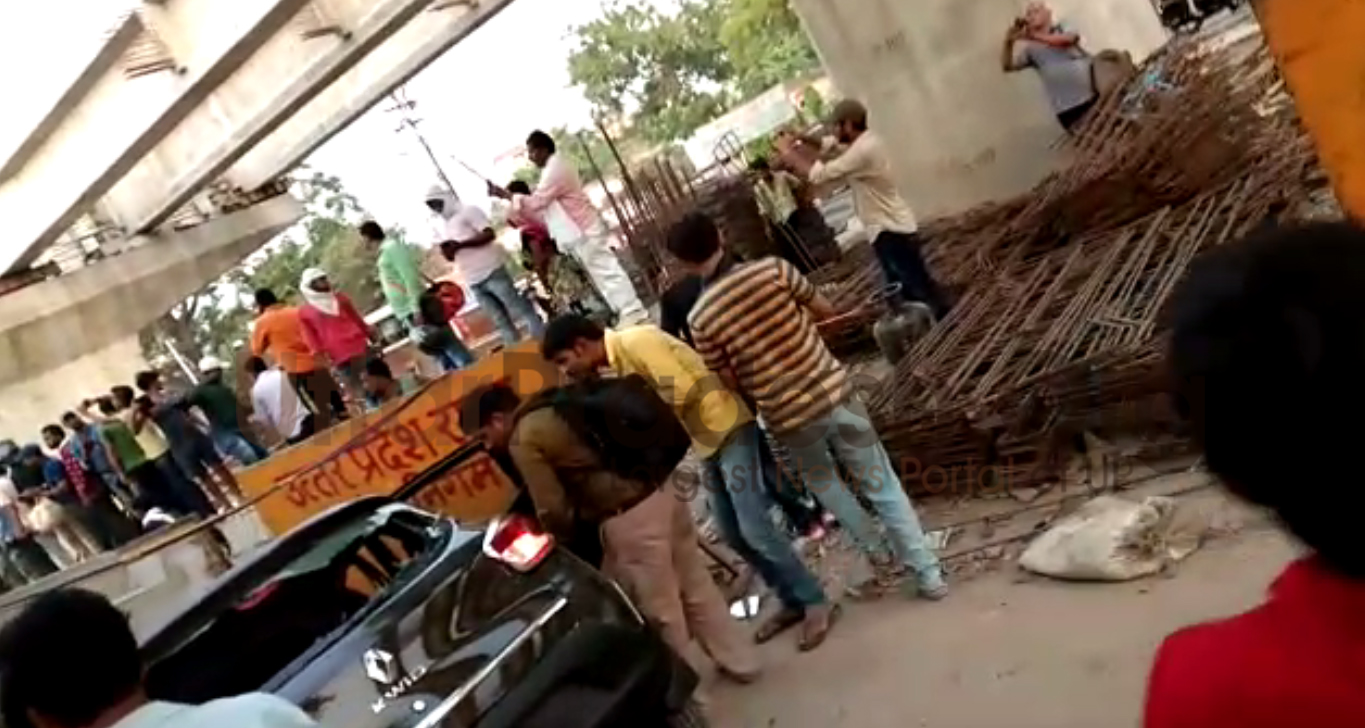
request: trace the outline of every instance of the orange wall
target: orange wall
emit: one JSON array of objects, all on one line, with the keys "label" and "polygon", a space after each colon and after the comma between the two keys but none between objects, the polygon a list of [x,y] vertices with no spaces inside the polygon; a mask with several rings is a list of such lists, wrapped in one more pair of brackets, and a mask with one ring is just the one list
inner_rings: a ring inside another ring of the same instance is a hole
[{"label": "orange wall", "polygon": [[1260,0],[1255,7],[1269,45],[1275,56],[1304,123],[1316,146],[1320,160],[1330,177],[1343,208],[1353,217],[1365,220],[1365,3],[1358,0]]}]

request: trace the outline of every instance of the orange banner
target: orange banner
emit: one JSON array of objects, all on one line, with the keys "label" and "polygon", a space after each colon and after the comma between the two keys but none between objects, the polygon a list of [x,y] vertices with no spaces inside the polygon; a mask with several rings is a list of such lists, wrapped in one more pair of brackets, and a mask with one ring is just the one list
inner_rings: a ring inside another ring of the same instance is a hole
[{"label": "orange banner", "polygon": [[458,425],[463,397],[481,385],[504,380],[524,397],[559,383],[559,372],[540,357],[537,345],[531,342],[485,359],[470,368],[444,376],[411,395],[360,418],[339,425],[237,474],[246,496],[260,499],[255,507],[265,526],[280,535],[326,509],[360,496],[393,494],[461,450],[470,454],[412,495],[413,503],[464,521],[482,521],[505,510],[515,495],[513,485],[494,461],[474,444]]},{"label": "orange banner", "polygon": [[1253,4],[1269,47],[1276,59],[1304,126],[1315,144],[1319,160],[1331,179],[1337,197],[1347,215],[1358,220],[1365,219],[1365,94],[1361,94],[1362,76],[1365,72],[1365,5],[1357,0],[1263,0]]}]

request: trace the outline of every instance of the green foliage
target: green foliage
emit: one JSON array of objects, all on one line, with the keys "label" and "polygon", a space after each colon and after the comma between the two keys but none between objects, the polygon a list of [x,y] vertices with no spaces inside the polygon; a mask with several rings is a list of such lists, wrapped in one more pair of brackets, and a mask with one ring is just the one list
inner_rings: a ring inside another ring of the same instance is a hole
[{"label": "green foliage", "polygon": [[523,181],[533,188],[538,184],[542,170],[535,166],[529,164],[518,169],[512,176],[513,181]]},{"label": "green foliage", "polygon": [[[365,214],[357,200],[343,189],[339,178],[314,171],[298,182],[297,194],[304,200],[308,213],[297,227],[174,308],[140,336],[144,354],[150,358],[166,354],[160,341],[167,339],[192,363],[209,353],[230,361],[247,343],[251,321],[255,316],[253,296],[255,289],[270,288],[283,300],[299,302],[298,286],[304,270],[316,266],[327,272],[336,289],[348,295],[362,313],[382,305],[382,294],[375,274],[376,252],[364,244],[354,230]],[[388,235],[402,239],[403,230],[389,228]]]},{"label": "green foliage", "polygon": [[670,15],[650,5],[614,0],[600,18],[574,30],[579,44],[569,59],[569,74],[599,117],[624,121],[643,142],[654,144],[682,140],[744,98],[818,68],[818,60],[787,0],[680,0],[678,9]]},{"label": "green foliage", "polygon": [[800,111],[805,121],[809,123],[823,123],[826,119],[830,110],[822,94],[813,86],[809,86],[804,89]]},{"label": "green foliage", "polygon": [[601,118],[632,119],[634,131],[649,142],[664,142],[683,137],[726,109],[729,95],[725,86],[733,73],[719,38],[722,4],[719,0],[683,0],[676,13],[666,14],[651,6],[618,1],[606,7],[602,17],[576,29],[579,46],[569,58],[569,75]]},{"label": "green foliage", "polygon": [[819,60],[788,0],[722,0],[725,10],[719,30],[719,39],[729,54],[734,70],[733,86],[742,98],[754,96],[777,84],[785,83],[819,68]]}]

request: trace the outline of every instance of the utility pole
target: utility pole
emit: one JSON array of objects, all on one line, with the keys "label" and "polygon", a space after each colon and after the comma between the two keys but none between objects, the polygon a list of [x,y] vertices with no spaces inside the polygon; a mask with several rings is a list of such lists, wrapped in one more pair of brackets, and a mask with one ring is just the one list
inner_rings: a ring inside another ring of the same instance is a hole
[{"label": "utility pole", "polygon": [[405,87],[399,87],[390,96],[394,105],[384,111],[397,114],[400,120],[396,133],[402,133],[406,130],[411,132],[424,151],[441,181],[451,193],[455,194],[455,189],[425,137],[419,129],[419,125],[422,120],[414,115],[416,102],[407,98]]}]

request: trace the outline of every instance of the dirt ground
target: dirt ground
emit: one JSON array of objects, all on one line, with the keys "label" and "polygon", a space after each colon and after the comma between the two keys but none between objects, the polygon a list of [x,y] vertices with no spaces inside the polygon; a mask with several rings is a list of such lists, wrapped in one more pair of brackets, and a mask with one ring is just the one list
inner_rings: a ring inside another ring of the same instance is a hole
[{"label": "dirt ground", "polygon": [[1201,550],[1160,576],[1122,584],[1068,584],[1022,574],[1007,557],[995,570],[958,579],[948,600],[933,604],[897,598],[870,604],[845,604],[843,618],[827,643],[814,653],[799,654],[786,634],[762,650],[766,674],[754,685],[710,684],[713,723],[724,728],[886,727],[983,728],[987,726],[1066,728],[1128,728],[1139,725],[1147,670],[1155,648],[1166,634],[1186,624],[1236,613],[1257,603],[1276,574],[1295,555],[1295,548],[1260,515],[1231,503],[1213,488],[1181,497],[1181,508],[1213,526]]}]

